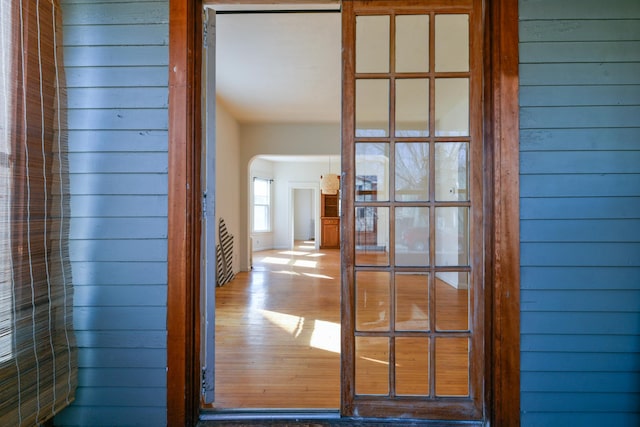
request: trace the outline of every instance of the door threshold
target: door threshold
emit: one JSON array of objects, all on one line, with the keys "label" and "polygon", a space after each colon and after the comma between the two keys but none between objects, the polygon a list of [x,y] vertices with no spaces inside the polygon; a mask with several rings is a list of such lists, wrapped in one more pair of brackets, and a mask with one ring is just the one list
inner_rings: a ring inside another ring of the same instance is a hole
[{"label": "door threshold", "polygon": [[291,409],[227,409],[223,410],[204,410],[200,412],[200,421],[238,421],[267,420],[273,421],[284,420],[298,421],[305,420],[335,420],[340,419],[340,412],[336,409],[305,410]]},{"label": "door threshold", "polygon": [[200,420],[237,419],[243,419],[260,418],[264,419],[271,418],[275,418],[280,420],[285,419],[303,418],[308,419],[340,418],[340,411],[337,409],[292,409],[282,408],[275,409],[258,408],[254,409],[203,409],[200,413]]},{"label": "door threshold", "polygon": [[423,426],[434,427],[483,427],[487,425],[481,421],[454,421],[395,418],[376,418],[342,417],[337,410],[257,409],[246,410],[221,410],[215,411],[209,410],[201,411],[197,427],[228,426],[238,427],[263,426],[312,427],[344,427],[348,426],[369,427],[386,427],[391,426],[396,427],[405,426],[419,427]]}]

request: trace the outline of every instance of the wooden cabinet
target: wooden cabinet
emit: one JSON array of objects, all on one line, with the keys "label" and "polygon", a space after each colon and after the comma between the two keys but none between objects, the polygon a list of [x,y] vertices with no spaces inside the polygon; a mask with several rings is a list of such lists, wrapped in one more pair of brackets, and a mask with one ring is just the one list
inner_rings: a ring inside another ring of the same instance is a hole
[{"label": "wooden cabinet", "polygon": [[321,200],[321,232],[320,249],[340,248],[340,229],[339,206],[339,195],[329,195],[323,194]]},{"label": "wooden cabinet", "polygon": [[339,217],[338,195],[333,195],[323,194],[321,202],[321,217],[335,217],[335,218]]},{"label": "wooden cabinet", "polygon": [[333,248],[340,248],[340,218],[321,217],[321,235],[322,235],[320,248],[324,249]]}]

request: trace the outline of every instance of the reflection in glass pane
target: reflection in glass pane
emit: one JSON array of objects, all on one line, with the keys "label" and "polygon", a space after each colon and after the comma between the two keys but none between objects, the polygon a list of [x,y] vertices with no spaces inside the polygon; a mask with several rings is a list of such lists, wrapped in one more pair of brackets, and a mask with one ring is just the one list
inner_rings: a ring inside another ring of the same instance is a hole
[{"label": "reflection in glass pane", "polygon": [[395,209],[395,264],[398,266],[425,266],[429,265],[429,208],[423,207],[399,207]]},{"label": "reflection in glass pane", "polygon": [[389,143],[357,143],[355,151],[356,173],[355,201],[389,201]]},{"label": "reflection in glass pane", "polygon": [[427,72],[429,69],[429,15],[398,15],[396,18],[396,72]]},{"label": "reflection in glass pane", "polygon": [[435,387],[437,396],[469,396],[469,342],[468,338],[459,338],[436,338],[435,351]]},{"label": "reflection in glass pane", "polygon": [[436,274],[435,288],[436,290],[436,329],[439,331],[465,331],[469,329],[469,274],[465,272],[441,272]]},{"label": "reflection in glass pane", "polygon": [[395,176],[395,197],[396,201],[427,201],[429,197],[429,143],[396,143]]},{"label": "reflection in glass pane", "polygon": [[389,80],[385,79],[358,79],[356,82],[356,105],[355,109],[356,131],[356,137],[384,137],[389,135]]},{"label": "reflection in glass pane", "polygon": [[388,370],[389,364],[389,339],[385,337],[355,337],[355,393],[361,395],[387,395],[389,392],[389,374]]},{"label": "reflection in glass pane", "polygon": [[443,78],[441,79],[436,79],[435,88],[435,132],[436,136],[469,136],[469,83],[467,78]]},{"label": "reflection in glass pane", "polygon": [[389,265],[389,207],[355,207],[355,237],[356,265]]},{"label": "reflection in glass pane", "polygon": [[395,329],[399,331],[429,331],[429,275],[426,273],[395,273],[395,296],[396,300],[395,311]]},{"label": "reflection in glass pane", "polygon": [[468,220],[469,208],[465,207],[443,207],[436,209],[436,265],[441,266],[467,266],[469,263],[469,224]]},{"label": "reflection in glass pane", "polygon": [[429,79],[398,79],[396,82],[396,100],[395,135],[399,137],[411,137],[428,136],[429,132]]},{"label": "reflection in glass pane", "polygon": [[450,15],[437,15],[435,19],[435,67],[437,72],[449,72],[456,71],[460,72],[469,71],[469,16],[464,14]]},{"label": "reflection in glass pane", "polygon": [[396,367],[396,393],[399,395],[429,395],[429,339],[420,337],[397,337],[395,341]]},{"label": "reflection in glass pane", "polygon": [[390,328],[390,274],[387,272],[378,272],[360,271],[356,273],[356,331],[388,331]]},{"label": "reflection in glass pane", "polygon": [[468,143],[438,143],[435,147],[435,187],[437,201],[464,201],[469,200],[468,185]]},{"label": "reflection in glass pane", "polygon": [[383,73],[389,71],[390,17],[386,15],[381,16],[356,16],[356,73]]}]

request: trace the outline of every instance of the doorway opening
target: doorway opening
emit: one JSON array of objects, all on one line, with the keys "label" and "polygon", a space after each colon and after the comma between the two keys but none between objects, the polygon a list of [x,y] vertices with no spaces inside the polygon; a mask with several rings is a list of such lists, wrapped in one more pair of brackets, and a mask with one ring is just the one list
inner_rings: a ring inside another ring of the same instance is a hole
[{"label": "doorway opening", "polygon": [[317,220],[315,207],[317,198],[314,189],[296,187],[292,187],[291,194],[292,218],[290,222],[292,226],[291,234],[292,238],[291,245],[293,249],[295,242],[304,241],[307,246],[312,245],[315,250],[316,246],[316,226]]},{"label": "doorway opening", "polygon": [[[235,238],[235,280],[214,289],[215,325],[212,342],[203,343],[210,350],[215,349],[213,402],[203,404],[203,409],[219,411],[300,410],[338,410],[340,403],[340,249],[320,249],[321,175],[339,167],[340,138],[340,13],[335,7],[317,6],[311,10],[292,10],[291,6],[270,5],[259,11],[256,5],[212,5],[208,19],[215,18],[214,34],[207,33],[207,43],[215,43],[215,67],[207,67],[207,87],[213,87],[211,81],[215,76],[215,219],[223,218]],[[255,182],[261,185],[258,195]]]},{"label": "doorway opening", "polygon": [[[487,233],[485,268],[488,276],[487,289],[491,303],[487,308],[488,331],[486,335],[487,356],[485,390],[487,397],[485,419],[498,426],[519,420],[520,345],[519,334],[519,294],[518,167],[518,3],[506,0],[484,0],[484,38],[473,49],[484,49],[484,138],[487,148],[486,170],[490,173],[485,178],[490,193],[486,204],[485,229]],[[198,196],[192,190],[200,190],[200,161],[203,157],[197,130],[201,121],[200,93],[201,81],[198,67],[192,67],[192,63],[201,64],[197,55],[202,45],[200,21],[201,2],[196,0],[171,3],[169,97],[169,140],[177,142],[169,144],[169,196],[167,334],[167,415],[169,425],[195,425],[198,419],[202,374],[198,353],[202,349],[201,322],[207,302],[193,290],[203,269],[199,257],[193,255],[201,244],[201,211]],[[387,6],[416,5],[416,2],[388,1]],[[413,414],[416,418],[433,419],[428,413]],[[351,407],[344,407],[340,415],[349,417]]]}]

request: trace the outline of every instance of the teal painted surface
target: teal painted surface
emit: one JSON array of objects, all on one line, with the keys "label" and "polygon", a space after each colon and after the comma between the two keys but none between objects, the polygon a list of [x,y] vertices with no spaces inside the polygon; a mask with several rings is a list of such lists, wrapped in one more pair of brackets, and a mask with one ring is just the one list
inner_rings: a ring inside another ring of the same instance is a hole
[{"label": "teal painted surface", "polygon": [[[638,425],[640,402],[640,313],[640,167],[640,99],[640,4],[637,0],[587,1],[520,0],[521,210],[522,246],[522,426],[586,425]],[[164,425],[166,421],[166,166],[168,1],[126,2],[70,0],[64,3],[70,134],[72,203],[72,259],[77,290],[75,310],[80,356],[80,386],[77,402],[55,419],[57,425]]]},{"label": "teal painted surface", "polygon": [[68,89],[69,160],[72,199],[71,206],[70,254],[75,288],[74,303],[74,321],[79,349],[79,386],[76,401],[55,418],[55,425],[72,426],[166,425],[166,417],[167,190],[168,54],[168,1],[118,2],[106,0],[63,0],[65,61]]},{"label": "teal painted surface", "polygon": [[521,426],[607,425],[640,426],[640,3],[636,0],[576,0],[560,2],[553,0],[520,0],[520,52],[521,294]]}]

